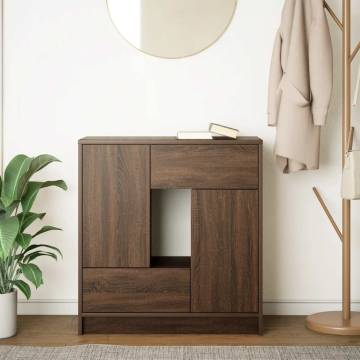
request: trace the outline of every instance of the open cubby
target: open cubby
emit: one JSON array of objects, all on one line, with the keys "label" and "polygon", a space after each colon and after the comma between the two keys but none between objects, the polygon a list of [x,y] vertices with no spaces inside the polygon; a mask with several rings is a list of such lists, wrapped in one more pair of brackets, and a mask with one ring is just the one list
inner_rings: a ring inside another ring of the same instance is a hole
[{"label": "open cubby", "polygon": [[169,190],[151,190],[151,267],[171,267],[190,268],[191,244],[191,190],[184,190],[173,189]]}]

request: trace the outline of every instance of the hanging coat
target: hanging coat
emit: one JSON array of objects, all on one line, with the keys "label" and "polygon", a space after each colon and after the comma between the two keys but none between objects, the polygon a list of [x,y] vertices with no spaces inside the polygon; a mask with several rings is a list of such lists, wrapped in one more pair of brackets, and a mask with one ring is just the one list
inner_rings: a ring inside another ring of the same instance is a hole
[{"label": "hanging coat", "polygon": [[331,98],[333,66],[331,38],[324,7],[323,0],[286,0],[283,10],[281,24],[276,36],[270,72],[269,88],[268,125],[276,127],[276,139],[274,152],[282,172],[287,173],[303,170],[314,170],[319,168],[320,138],[320,129],[325,123]]}]

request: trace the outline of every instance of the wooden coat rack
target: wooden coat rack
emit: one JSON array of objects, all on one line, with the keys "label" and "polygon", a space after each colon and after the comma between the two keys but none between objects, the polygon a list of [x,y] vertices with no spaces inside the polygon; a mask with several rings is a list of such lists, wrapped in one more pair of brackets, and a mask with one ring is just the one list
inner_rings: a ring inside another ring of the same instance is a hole
[{"label": "wooden coat rack", "polygon": [[[305,324],[310,329],[321,333],[343,335],[360,335],[360,312],[351,312],[351,207],[351,202],[347,200],[342,200],[342,232],[340,230],[321,196],[317,188],[312,188],[315,194],[327,216],[342,242],[342,311],[324,312],[308,316]],[[338,17],[325,0],[324,6],[336,23],[342,32],[343,36],[342,58],[343,62],[343,107],[342,130],[342,158],[344,167],[345,158],[347,151],[351,150],[353,141],[354,129],[351,125],[351,65],[353,61],[360,49],[360,41],[353,52],[351,48],[351,0],[343,0],[343,7],[342,22]]]}]

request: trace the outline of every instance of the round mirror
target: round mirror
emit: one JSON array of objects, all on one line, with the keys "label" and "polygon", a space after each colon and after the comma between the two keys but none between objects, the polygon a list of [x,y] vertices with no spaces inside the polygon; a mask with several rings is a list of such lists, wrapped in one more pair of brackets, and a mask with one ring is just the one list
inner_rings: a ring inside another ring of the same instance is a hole
[{"label": "round mirror", "polygon": [[235,12],[237,0],[107,0],[108,7],[112,21],[122,36],[131,44],[142,51],[155,56],[167,58],[180,58],[196,54],[214,44],[225,31],[229,25]]}]

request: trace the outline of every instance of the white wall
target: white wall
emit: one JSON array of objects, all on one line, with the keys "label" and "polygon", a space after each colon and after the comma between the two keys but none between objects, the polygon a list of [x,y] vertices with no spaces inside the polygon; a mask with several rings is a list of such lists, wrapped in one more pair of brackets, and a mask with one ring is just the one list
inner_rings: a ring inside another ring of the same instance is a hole
[{"label": "white wall", "polygon": [[[177,60],[164,60],[144,55],[128,45],[118,34],[108,17],[105,0],[5,0],[5,162],[17,153],[36,154],[46,152],[58,156],[64,163],[47,168],[41,175],[45,178],[65,178],[69,185],[69,191],[65,193],[55,190],[44,191],[37,206],[48,211],[47,223],[62,226],[65,232],[43,236],[45,241],[58,244],[64,251],[64,259],[57,264],[45,259],[41,264],[45,272],[45,285],[34,293],[32,303],[20,303],[20,313],[76,313],[77,291],[77,139],[87,135],[173,135],[179,130],[205,130],[211,121],[221,122],[240,129],[243,135],[258,135],[264,139],[264,287],[265,309],[267,313],[302,313],[339,308],[341,291],[341,251],[340,242],[312,194],[311,188],[314,184],[319,187],[336,219],[340,222],[339,182],[340,178],[340,123],[341,107],[340,67],[341,35],[331,20],[331,26],[335,55],[335,92],[328,123],[323,132],[321,170],[285,176],[277,170],[272,154],[274,130],[266,126],[267,79],[274,34],[278,26],[283,0],[260,1],[240,0],[233,23],[219,42],[206,51],[194,57]],[[353,295],[356,307],[360,309],[360,240],[359,206],[355,204],[353,228]],[[360,4],[354,0],[354,17],[360,20]],[[331,0],[331,4],[340,14],[341,0]],[[355,39],[360,37],[360,22],[354,23]],[[360,114],[357,107],[354,120],[356,125]]]}]

